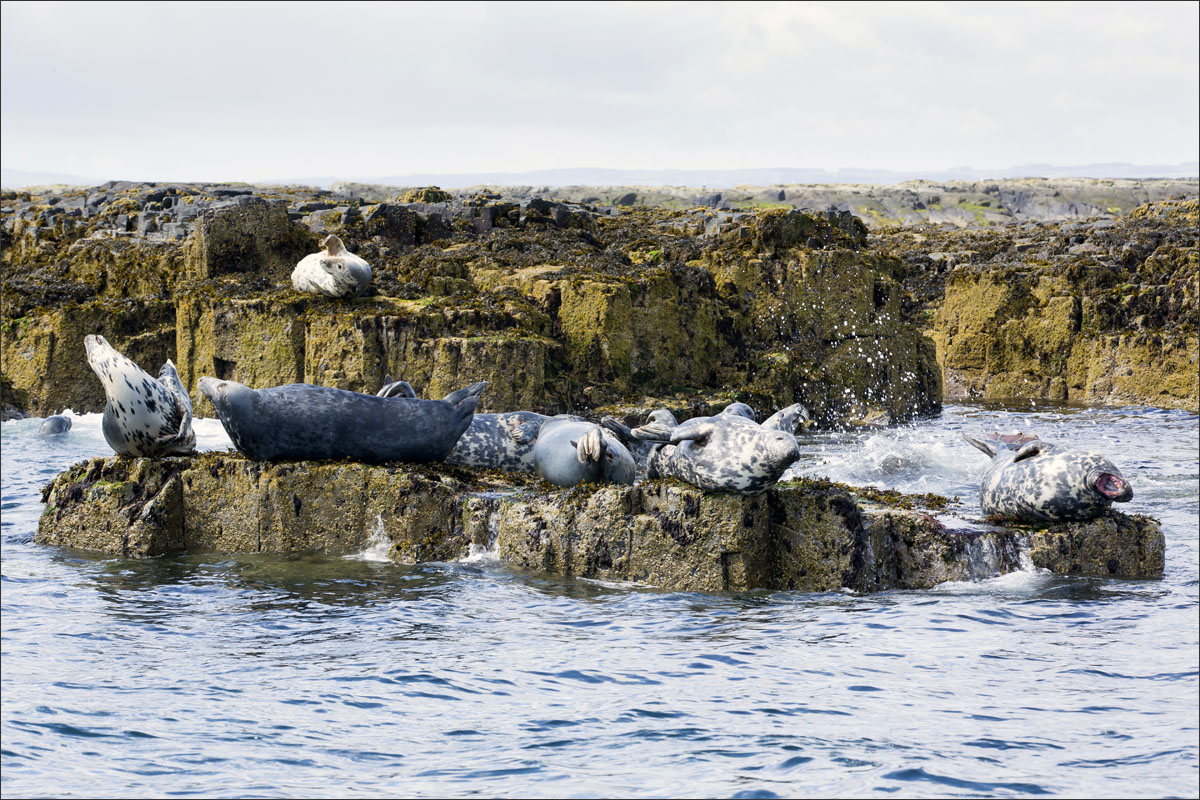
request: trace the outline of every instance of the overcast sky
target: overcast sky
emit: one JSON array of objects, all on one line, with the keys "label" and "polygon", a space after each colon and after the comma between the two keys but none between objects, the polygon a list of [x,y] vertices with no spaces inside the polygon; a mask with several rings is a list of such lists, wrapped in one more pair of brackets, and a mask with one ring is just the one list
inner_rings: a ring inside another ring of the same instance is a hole
[{"label": "overcast sky", "polygon": [[6,169],[58,171],[87,177],[171,180],[261,180],[320,175],[375,176],[425,172],[519,171],[569,167],[716,169],[779,166],[908,170],[1118,161],[1169,164],[1196,160],[1200,130],[1200,3],[903,3],[441,4],[429,3],[4,3],[2,7],[1,158]]}]

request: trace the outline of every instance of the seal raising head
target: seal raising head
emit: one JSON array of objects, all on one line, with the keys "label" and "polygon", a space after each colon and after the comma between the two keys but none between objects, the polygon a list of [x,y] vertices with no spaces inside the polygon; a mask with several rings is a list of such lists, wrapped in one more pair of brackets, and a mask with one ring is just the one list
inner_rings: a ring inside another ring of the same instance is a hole
[{"label": "seal raising head", "polygon": [[968,442],[992,458],[992,463],[984,477],[981,488],[981,506],[984,514],[1023,522],[1086,521],[1105,513],[1113,502],[1128,502],[1132,497],[1133,489],[1114,464],[1101,454],[1077,450],[1047,443],[1030,434],[1001,435],[994,433],[983,438],[963,434]]},{"label": "seal raising head", "polygon": [[192,428],[192,404],[172,361],[167,359],[156,380],[143,371],[131,360],[115,350],[103,336],[87,335],[84,342],[89,364],[104,386],[106,401],[102,422],[102,432],[109,445],[120,455],[147,457],[188,454],[195,450],[195,437]]}]

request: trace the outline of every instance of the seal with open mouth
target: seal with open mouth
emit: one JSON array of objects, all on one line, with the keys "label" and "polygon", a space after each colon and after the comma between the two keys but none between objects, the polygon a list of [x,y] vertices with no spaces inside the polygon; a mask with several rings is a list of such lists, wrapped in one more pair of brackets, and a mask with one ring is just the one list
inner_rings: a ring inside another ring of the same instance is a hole
[{"label": "seal with open mouth", "polygon": [[979,437],[963,434],[966,440],[994,459],[981,484],[981,506],[984,513],[1000,518],[1026,522],[1085,521],[1101,515],[1115,502],[1128,502],[1133,496],[1133,489],[1114,464],[1101,454],[1063,447],[1045,442],[1030,434],[992,435]]}]

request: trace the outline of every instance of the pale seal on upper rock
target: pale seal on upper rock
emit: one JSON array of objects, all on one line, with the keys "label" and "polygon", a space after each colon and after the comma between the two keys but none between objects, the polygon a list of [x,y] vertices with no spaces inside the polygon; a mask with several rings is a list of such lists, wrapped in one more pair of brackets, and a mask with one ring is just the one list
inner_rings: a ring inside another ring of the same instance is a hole
[{"label": "pale seal on upper rock", "polygon": [[117,454],[138,457],[153,457],[188,454],[195,450],[195,437],[192,427],[192,404],[172,361],[167,359],[156,380],[142,370],[131,360],[115,350],[103,336],[89,334],[84,340],[88,363],[104,385],[106,403],[102,420],[102,432],[107,442]]},{"label": "pale seal on upper rock", "polygon": [[1001,435],[994,433],[982,438],[964,434],[966,440],[993,459],[981,485],[981,506],[984,513],[1001,518],[1027,522],[1086,521],[1105,513],[1113,502],[1127,502],[1132,498],[1133,490],[1116,466],[1101,454],[1062,447],[1042,441],[1032,434]]},{"label": "pale seal on upper rock", "polygon": [[443,400],[425,400],[403,397],[385,397],[300,383],[256,391],[236,382],[203,377],[198,381],[201,392],[213,403],[225,429],[238,450],[253,460],[349,459],[366,463],[441,461],[470,424],[481,392],[489,384],[481,382],[449,394]]},{"label": "pale seal on upper rock", "polygon": [[38,431],[38,435],[46,437],[60,435],[67,433],[72,428],[72,422],[71,418],[64,415],[52,415],[44,420]]},{"label": "pale seal on upper rock", "polygon": [[365,260],[349,252],[337,235],[329,235],[322,243],[324,251],[305,256],[294,269],[290,278],[296,291],[324,294],[332,297],[344,297],[363,293],[371,282],[371,269]]},{"label": "pale seal on upper rock", "polygon": [[670,444],[658,445],[650,455],[647,467],[648,478],[672,477],[703,489],[748,494],[763,492],[777,482],[789,466],[799,458],[799,448],[794,435],[780,430],[765,429],[745,416],[734,413],[722,413],[712,417],[694,418],[674,428],[670,434]]},{"label": "pale seal on upper rock", "polygon": [[573,417],[565,415],[551,418],[542,424],[534,446],[535,469],[544,479],[558,486],[574,486],[582,482],[632,484],[636,475],[636,464],[628,449],[610,433],[599,425]]}]

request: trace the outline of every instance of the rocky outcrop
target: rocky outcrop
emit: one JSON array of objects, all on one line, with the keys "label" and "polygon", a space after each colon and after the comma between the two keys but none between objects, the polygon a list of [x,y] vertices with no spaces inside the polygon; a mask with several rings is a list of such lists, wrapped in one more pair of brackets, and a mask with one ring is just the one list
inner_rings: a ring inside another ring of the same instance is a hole
[{"label": "rocky outcrop", "polygon": [[[821,425],[867,416],[898,420],[937,410],[941,393],[932,345],[898,313],[905,299],[897,260],[868,251],[864,225],[849,213],[773,210],[742,213],[607,208],[533,198],[517,203],[491,192],[455,197],[434,188],[368,203],[350,194],[289,187],[113,184],[90,191],[4,194],[3,403],[31,413],[100,410],[104,395],[82,361],[82,335],[98,331],[150,371],[172,356],[201,416],[213,413],[195,388],[202,374],[262,387],[301,381],[373,392],[387,375],[408,380],[425,396],[439,396],[480,379],[490,382],[481,410],[577,410],[687,392],[700,399],[729,393],[764,409],[805,402]],[[352,300],[297,294],[287,281],[291,266],[331,231],[374,266],[374,294]],[[109,319],[118,300],[122,315]]]},{"label": "rocky outcrop", "polygon": [[383,537],[393,559],[405,563],[452,560],[466,555],[472,545],[495,548],[501,560],[521,568],[690,591],[770,589],[871,591],[928,588],[944,581],[979,579],[1017,570],[1029,563],[1067,574],[1160,578],[1164,561],[1164,536],[1149,518],[1116,514],[1086,524],[1060,525],[1045,531],[994,529],[979,531],[951,530],[920,507],[944,504],[940,498],[895,496],[865,500],[860,491],[816,479],[782,484],[759,496],[706,493],[674,482],[652,481],[633,486],[583,486],[561,491],[539,481],[444,467],[382,466],[321,462],[262,464],[224,453],[159,459],[94,458],[59,475],[44,491],[46,506],[36,538],[43,543],[136,557],[182,552],[355,553]]},{"label": "rocky outcrop", "polygon": [[909,312],[936,346],[947,398],[975,397],[994,398],[1027,397],[1099,403],[1142,404],[1196,411],[1200,403],[1197,322],[1200,281],[1197,200],[1147,205],[1116,221],[1009,227],[966,234],[943,230],[897,231],[879,237],[878,246],[906,261],[906,285],[918,303]]}]

